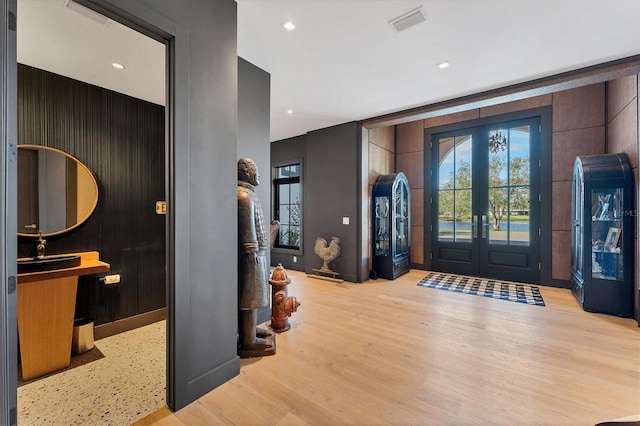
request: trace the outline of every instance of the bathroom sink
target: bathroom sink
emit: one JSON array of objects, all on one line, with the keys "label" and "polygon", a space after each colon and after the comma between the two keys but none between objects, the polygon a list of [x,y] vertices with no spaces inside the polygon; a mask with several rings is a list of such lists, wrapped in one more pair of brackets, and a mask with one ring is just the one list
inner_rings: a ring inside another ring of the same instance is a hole
[{"label": "bathroom sink", "polygon": [[18,264],[18,273],[27,273],[38,272],[69,268],[79,266],[81,263],[81,256],[77,255],[50,255],[42,258],[26,258],[18,259],[17,266]]}]

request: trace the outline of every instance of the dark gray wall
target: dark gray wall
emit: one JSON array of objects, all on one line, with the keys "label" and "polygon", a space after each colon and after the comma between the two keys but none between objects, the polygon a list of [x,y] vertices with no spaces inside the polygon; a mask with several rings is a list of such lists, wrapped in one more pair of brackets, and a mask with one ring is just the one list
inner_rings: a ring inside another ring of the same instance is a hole
[{"label": "dark gray wall", "polygon": [[[303,240],[304,252],[298,262],[308,274],[322,266],[323,261],[314,251],[316,240],[320,236],[328,241],[335,236],[340,239],[341,255],[329,265],[332,270],[339,273],[342,279],[352,282],[363,282],[359,269],[361,254],[359,242],[361,208],[360,201],[361,127],[356,121],[311,132],[303,136],[272,143],[272,164],[287,159],[297,159],[303,151]],[[294,269],[298,269],[297,265],[293,266],[290,254],[272,251],[273,260],[282,259],[283,267],[287,264]],[[349,225],[343,224],[343,217],[349,218]]]},{"label": "dark gray wall", "polygon": [[269,207],[270,203],[270,177],[271,173],[270,162],[270,74],[241,58],[238,58],[238,130],[237,153],[238,158],[249,157],[255,161],[261,176],[261,183],[256,189],[264,211],[266,222],[270,221]]},{"label": "dark gray wall", "polygon": [[[260,185],[257,186],[256,190],[261,202],[266,226],[268,227],[271,219],[270,182],[271,171],[270,164],[270,74],[241,58],[238,58],[238,139],[237,154],[238,158],[248,157],[254,160],[261,176]],[[268,306],[258,310],[258,324],[270,320],[271,308]]]},{"label": "dark gray wall", "polygon": [[[358,276],[360,261],[359,230],[361,225],[359,220],[361,208],[360,199],[360,123],[351,122],[307,133],[307,149],[305,165],[305,178],[304,187],[305,191],[304,230],[305,237],[304,246],[307,254],[306,271],[322,266],[322,260],[315,254],[314,249],[317,237],[323,237],[328,241],[334,236],[340,238],[341,255],[330,265],[332,270],[340,273],[342,279],[353,282],[362,282],[362,277]],[[349,225],[343,225],[343,217],[349,217]]]}]

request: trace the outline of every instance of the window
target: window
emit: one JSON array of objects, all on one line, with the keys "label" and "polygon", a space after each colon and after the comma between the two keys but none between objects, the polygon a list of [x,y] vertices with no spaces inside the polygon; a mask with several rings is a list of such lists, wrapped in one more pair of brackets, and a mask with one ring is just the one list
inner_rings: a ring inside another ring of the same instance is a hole
[{"label": "window", "polygon": [[277,248],[296,250],[300,250],[301,240],[301,178],[301,163],[293,163],[274,168],[274,218],[280,222],[280,229],[274,245]]}]

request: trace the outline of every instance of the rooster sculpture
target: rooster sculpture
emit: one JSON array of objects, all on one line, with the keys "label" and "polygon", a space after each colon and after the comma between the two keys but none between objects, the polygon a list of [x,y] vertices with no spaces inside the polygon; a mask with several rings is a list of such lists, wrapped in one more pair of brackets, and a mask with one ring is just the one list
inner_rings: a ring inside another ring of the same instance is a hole
[{"label": "rooster sculpture", "polygon": [[332,237],[330,243],[327,244],[327,242],[324,238],[318,237],[315,244],[315,252],[324,262],[322,268],[319,270],[322,272],[334,272],[329,269],[329,263],[336,259],[340,253],[340,249],[339,244],[340,240],[336,237]]}]

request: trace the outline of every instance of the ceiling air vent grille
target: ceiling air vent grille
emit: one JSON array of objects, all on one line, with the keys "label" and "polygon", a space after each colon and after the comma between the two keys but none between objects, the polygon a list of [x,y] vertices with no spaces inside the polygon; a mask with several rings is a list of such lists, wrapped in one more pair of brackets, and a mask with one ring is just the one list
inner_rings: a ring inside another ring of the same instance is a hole
[{"label": "ceiling air vent grille", "polygon": [[393,27],[396,32],[400,32],[409,28],[426,20],[426,15],[422,6],[421,6],[396,18],[389,21],[389,22]]}]

